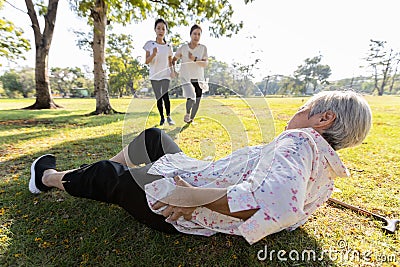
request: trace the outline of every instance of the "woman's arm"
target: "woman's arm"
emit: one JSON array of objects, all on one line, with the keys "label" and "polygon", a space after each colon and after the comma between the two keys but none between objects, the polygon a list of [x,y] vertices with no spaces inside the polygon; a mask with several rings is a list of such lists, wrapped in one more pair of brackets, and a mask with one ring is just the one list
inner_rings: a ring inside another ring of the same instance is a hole
[{"label": "woman's arm", "polygon": [[204,68],[208,65],[208,60],[207,58],[203,58],[201,59],[196,61],[197,64]]},{"label": "woman's arm", "polygon": [[[246,220],[252,216],[258,209],[254,209],[241,211],[237,212],[230,212],[226,191],[226,189],[223,189],[224,193],[224,195],[220,198],[208,204],[202,205],[205,207],[211,210],[230,216],[241,219]],[[203,189],[202,195],[206,195],[209,194],[207,188],[201,188],[199,189]]]},{"label": "woman's arm", "polygon": [[182,46],[178,48],[173,58],[172,59],[172,64],[175,65],[176,61],[178,61],[182,56],[182,51],[181,53],[182,49]]},{"label": "woman's arm", "polygon": [[152,52],[151,56],[149,51],[146,51],[146,57],[145,64],[149,64],[154,58],[157,54],[157,49],[156,46],[153,50],[153,54]]},{"label": "woman's arm", "polygon": [[195,56],[190,52],[188,52],[188,56],[190,60],[194,61],[195,63],[201,67],[203,67],[203,68],[207,66],[208,65],[208,61],[207,57],[201,58],[199,58]]},{"label": "woman's arm", "polygon": [[196,207],[203,206],[219,213],[245,220],[251,217],[258,209],[253,209],[231,213],[228,205],[227,192],[225,188],[208,188],[194,187],[184,181],[177,175],[174,179],[177,186],[171,195],[155,203],[152,207],[156,210],[164,206],[169,206],[161,213],[166,217],[171,217],[172,220],[177,219],[182,216],[186,219],[188,218],[188,214],[192,213]]},{"label": "woman's arm", "polygon": [[176,74],[175,65],[173,61],[173,57],[171,56],[169,56],[168,59],[169,66],[171,73],[171,78],[175,78],[176,76]]},{"label": "woman's arm", "polygon": [[176,66],[175,65],[175,63],[183,56],[177,52],[176,52],[173,58],[172,59],[172,65]]}]

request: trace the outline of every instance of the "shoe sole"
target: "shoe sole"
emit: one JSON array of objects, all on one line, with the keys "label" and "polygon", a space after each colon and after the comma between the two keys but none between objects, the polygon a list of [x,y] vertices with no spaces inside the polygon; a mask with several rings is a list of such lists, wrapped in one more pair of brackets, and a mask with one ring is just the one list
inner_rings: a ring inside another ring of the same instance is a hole
[{"label": "shoe sole", "polygon": [[31,168],[31,177],[29,183],[29,191],[34,194],[38,194],[43,192],[36,187],[35,178],[35,166],[37,162],[37,161],[46,156],[55,156],[51,154],[46,154],[39,157],[32,163]]}]

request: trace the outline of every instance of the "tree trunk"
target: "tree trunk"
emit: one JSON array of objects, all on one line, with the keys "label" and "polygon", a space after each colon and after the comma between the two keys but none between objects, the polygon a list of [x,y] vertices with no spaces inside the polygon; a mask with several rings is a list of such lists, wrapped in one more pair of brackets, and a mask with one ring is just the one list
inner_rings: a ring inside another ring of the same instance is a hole
[{"label": "tree trunk", "polygon": [[398,70],[399,60],[397,60],[395,70],[393,76],[392,74],[392,79],[391,84],[389,90],[390,93],[392,93],[393,88],[395,80],[396,80],[397,70]]},{"label": "tree trunk", "polygon": [[388,73],[390,69],[391,57],[389,57],[389,58],[385,65],[385,69],[383,71],[383,77],[381,85],[379,90],[378,95],[381,96],[383,95],[384,91],[388,78]]},{"label": "tree trunk", "polygon": [[264,89],[264,95],[263,93],[264,96],[268,94],[269,94],[268,91],[268,86],[270,78],[270,77],[268,74],[266,81],[266,83]]},{"label": "tree trunk", "polygon": [[104,0],[96,0],[95,7],[91,11],[91,16],[93,20],[94,24],[93,35],[93,44],[92,44],[94,64],[94,87],[96,99],[96,110],[91,113],[97,115],[100,114],[110,114],[115,113],[110,104],[108,91],[107,86],[106,74],[105,51],[105,35],[107,23],[107,6]]},{"label": "tree trunk", "polygon": [[317,85],[317,82],[314,81],[313,84],[313,92],[314,94],[317,87],[318,83]]},{"label": "tree trunk", "polygon": [[28,11],[28,14],[31,20],[34,33],[36,53],[35,64],[35,72],[36,94],[36,102],[25,109],[48,109],[62,107],[54,103],[51,93],[48,71],[48,57],[53,35],[56,18],[58,4],[59,0],[49,0],[49,2],[46,15],[44,15],[45,23],[43,34],[41,33],[39,24],[32,0],[25,0]]},{"label": "tree trunk", "polygon": [[374,71],[374,90],[375,90],[379,92],[378,81],[378,73],[376,64],[374,64],[373,66],[372,64]]}]

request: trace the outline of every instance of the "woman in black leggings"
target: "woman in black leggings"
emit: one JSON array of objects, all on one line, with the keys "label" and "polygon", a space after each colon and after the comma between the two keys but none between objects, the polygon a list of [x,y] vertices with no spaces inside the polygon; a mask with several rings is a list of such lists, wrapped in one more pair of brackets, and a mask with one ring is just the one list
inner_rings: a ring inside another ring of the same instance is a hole
[{"label": "woman in black leggings", "polygon": [[208,63],[208,56],[207,47],[204,45],[199,43],[202,32],[202,28],[196,24],[191,27],[190,32],[191,41],[189,43],[185,44],[178,48],[172,60],[172,65],[174,65],[177,60],[181,59],[180,76],[182,85],[183,95],[187,100],[186,103],[186,113],[184,117],[184,122],[188,123],[192,123],[198,111],[202,94],[208,90],[208,86],[204,74],[204,70]]},{"label": "woman in black leggings", "polygon": [[157,19],[154,26],[154,30],[156,34],[156,40],[147,41],[143,48],[146,52],[145,63],[150,65],[149,75],[154,93],[157,100],[157,107],[161,118],[160,121],[160,125],[164,125],[165,121],[163,109],[163,104],[164,102],[167,118],[168,125],[174,125],[175,123],[170,116],[170,101],[168,93],[170,79],[175,77],[175,72],[172,66],[172,46],[166,42],[165,37],[168,27],[167,22],[162,19]]}]

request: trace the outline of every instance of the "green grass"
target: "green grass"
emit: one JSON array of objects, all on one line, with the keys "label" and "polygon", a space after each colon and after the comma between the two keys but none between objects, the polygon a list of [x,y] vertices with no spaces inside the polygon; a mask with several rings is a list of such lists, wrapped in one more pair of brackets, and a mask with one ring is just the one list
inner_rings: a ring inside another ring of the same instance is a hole
[{"label": "green grass", "polygon": [[[399,266],[400,234],[386,235],[380,229],[382,223],[351,211],[324,205],[310,219],[306,224],[293,232],[284,231],[267,237],[251,246],[241,237],[218,234],[209,238],[197,236],[162,234],[138,223],[123,210],[116,206],[72,197],[63,192],[55,190],[37,196],[30,194],[27,187],[31,162],[43,153],[52,153],[56,155],[59,169],[70,169],[82,164],[112,157],[133,136],[146,127],[156,125],[159,120],[153,99],[111,99],[112,106],[117,110],[129,113],[110,116],[87,116],[95,107],[94,99],[56,99],[57,103],[63,105],[65,109],[32,111],[18,109],[32,104],[33,99],[17,100],[0,99],[0,265],[6,266],[262,266]],[[302,98],[276,98],[266,99],[273,115],[259,112],[267,107],[263,99],[209,99],[203,99],[196,124],[182,130],[183,122],[184,100],[172,99],[173,117],[178,125],[163,127],[179,144],[188,155],[198,158],[217,159],[226,155],[239,147],[270,141],[274,136],[282,131],[288,119],[306,99]],[[338,190],[334,192],[334,197],[391,218],[400,218],[400,97],[367,97],[373,110],[374,122],[373,129],[363,144],[355,148],[339,151],[346,165],[353,169],[351,178],[335,180]],[[301,261],[301,254],[303,250],[331,251],[331,258],[326,252],[321,260]],[[273,256],[262,261],[257,258],[257,253],[266,247]],[[348,256],[357,253],[371,253],[370,260]],[[285,250],[287,261],[279,261],[277,255],[278,250]],[[383,256],[388,260],[382,264]],[[346,242],[347,248],[340,247]],[[296,250],[300,256],[296,259]],[[345,254],[346,249],[352,253]]]}]

